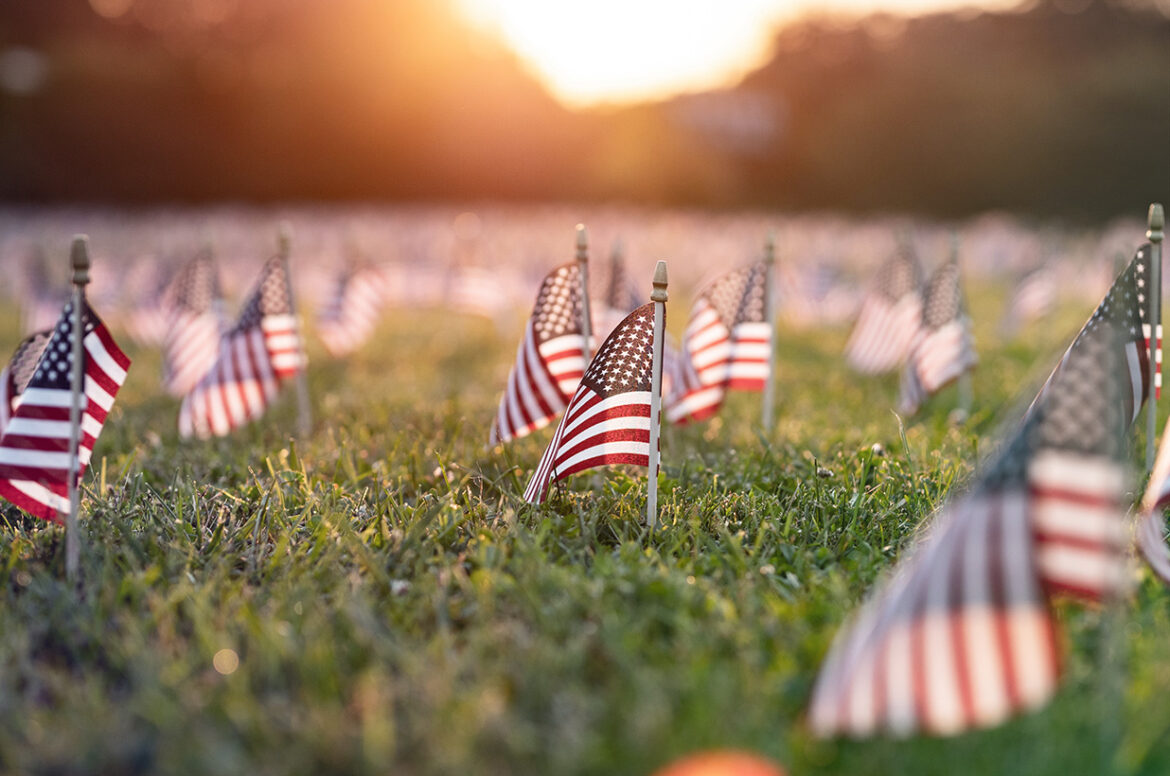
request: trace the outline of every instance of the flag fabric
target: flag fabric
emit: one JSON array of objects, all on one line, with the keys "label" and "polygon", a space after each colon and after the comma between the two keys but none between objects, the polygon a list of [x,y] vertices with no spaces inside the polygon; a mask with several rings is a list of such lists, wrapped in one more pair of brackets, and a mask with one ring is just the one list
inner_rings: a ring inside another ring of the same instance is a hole
[{"label": "flag fabric", "polygon": [[574,261],[556,268],[544,278],[520,345],[491,431],[490,444],[494,445],[527,435],[549,424],[565,406],[575,390],[585,370],[587,359],[583,340],[582,317],[585,312],[582,299],[580,270]]},{"label": "flag fabric", "polygon": [[845,351],[847,362],[854,370],[863,374],[878,374],[890,371],[903,364],[919,326],[922,311],[921,276],[917,262],[911,253],[903,251],[890,258],[880,270],[873,286],[864,299]]},{"label": "flag fabric", "polygon": [[951,260],[940,266],[928,284],[923,307],[921,323],[911,345],[903,375],[899,409],[909,415],[916,412],[924,400],[977,364],[970,320],[964,311],[958,262]]},{"label": "flag fabric", "polygon": [[1056,301],[1056,279],[1052,270],[1047,267],[1039,267],[1029,272],[1019,279],[1015,286],[1015,290],[1008,304],[1001,328],[1006,332],[1014,332],[1023,325],[1046,315],[1050,312]]},{"label": "flag fabric", "polygon": [[1054,693],[1061,665],[1050,598],[1062,592],[1097,601],[1125,589],[1128,534],[1122,503],[1127,477],[1123,463],[1127,448],[1120,399],[1120,354],[1112,331],[1100,328],[1084,335],[1040,403],[967,495],[951,499],[942,509],[921,543],[899,564],[892,578],[838,635],[820,671],[811,700],[809,721],[817,735],[927,734],[946,735],[996,724],[1013,714],[1040,706]]},{"label": "flag fabric", "polygon": [[281,382],[304,368],[306,362],[291,299],[284,261],[278,256],[267,261],[236,325],[220,339],[216,361],[183,399],[179,416],[180,436],[221,436],[260,417],[276,396]]},{"label": "flag fabric", "polygon": [[[1122,354],[1119,367],[1124,376],[1123,389],[1120,399],[1127,424],[1136,420],[1148,394],[1149,369],[1148,324],[1149,316],[1148,287],[1150,275],[1151,248],[1148,243],[1139,248],[1132,260],[1116,279],[1104,298],[1075,339],[1034,402],[1033,407],[1049,389],[1055,378],[1086,335],[1101,328],[1106,328],[1116,332],[1118,347]],[[1160,345],[1161,339],[1159,330],[1157,364],[1161,361]]]},{"label": "flag fabric", "polygon": [[1141,503],[1141,512],[1137,522],[1136,545],[1154,572],[1165,584],[1170,585],[1170,551],[1166,544],[1164,511],[1170,504],[1170,420],[1164,430],[1148,486]]},{"label": "flag fabric", "polygon": [[674,423],[704,420],[718,411],[729,389],[756,391],[764,390],[772,362],[772,322],[768,321],[765,301],[767,269],[762,261],[720,276],[701,291],[692,308],[682,341],[678,367],[673,370],[672,389],[665,401],[666,418]]},{"label": "flag fabric", "polygon": [[59,291],[52,281],[47,266],[47,261],[42,251],[37,250],[27,257],[23,263],[23,286],[20,298],[21,310],[21,330],[23,334],[28,335],[53,328],[57,322],[62,307],[68,300],[68,292]]},{"label": "flag fabric", "polygon": [[643,303],[645,296],[627,270],[624,262],[617,252],[611,258],[607,270],[598,277],[597,286],[600,292],[595,295],[591,293],[592,319],[597,325],[594,335],[599,341],[621,323],[629,313],[636,309]]},{"label": "flag fabric", "polygon": [[55,329],[50,328],[30,335],[20,343],[9,362],[0,373],[0,435],[19,404],[21,395],[36,369],[39,360]]},{"label": "flag fabric", "polygon": [[651,424],[659,421],[651,416],[651,393],[655,304],[649,303],[629,314],[607,337],[592,360],[568,406],[553,438],[524,493],[525,500],[531,503],[541,503],[545,500],[550,484],[577,472],[607,464],[627,464],[649,467],[649,443]]},{"label": "flag fabric", "polygon": [[[21,394],[19,403],[0,437],[0,496],[33,515],[57,522],[69,510],[68,489],[71,458],[69,449],[70,437],[73,306],[72,301],[66,305]],[[84,377],[79,443],[76,459],[80,478],[89,462],[94,446],[130,365],[130,360],[121,350],[97,315],[85,304],[82,310]]]},{"label": "flag fabric", "polygon": [[490,318],[496,318],[508,305],[510,300],[508,292],[498,270],[481,266],[462,266],[453,269],[449,277],[449,288],[448,301],[451,307],[458,312]]},{"label": "flag fabric", "polygon": [[164,336],[162,340],[163,382],[165,389],[174,396],[185,396],[216,361],[223,324],[222,298],[216,266],[211,253],[206,251],[196,255],[183,267],[168,288],[162,305],[165,310]]},{"label": "flag fabric", "polygon": [[329,353],[335,357],[341,357],[349,354],[365,343],[373,332],[384,309],[386,291],[382,271],[370,266],[358,267],[351,266],[344,269],[334,282],[333,293],[326,301],[317,319],[317,332]]}]

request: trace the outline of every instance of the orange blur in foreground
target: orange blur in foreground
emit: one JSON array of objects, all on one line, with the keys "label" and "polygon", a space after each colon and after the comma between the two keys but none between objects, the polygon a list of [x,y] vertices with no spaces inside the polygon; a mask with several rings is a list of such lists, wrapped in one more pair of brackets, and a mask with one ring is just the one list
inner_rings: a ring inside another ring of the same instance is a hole
[{"label": "orange blur in foreground", "polygon": [[652,776],[786,776],[786,772],[777,764],[759,756],[745,752],[727,751],[712,751],[689,755],[674,762],[655,772]]}]

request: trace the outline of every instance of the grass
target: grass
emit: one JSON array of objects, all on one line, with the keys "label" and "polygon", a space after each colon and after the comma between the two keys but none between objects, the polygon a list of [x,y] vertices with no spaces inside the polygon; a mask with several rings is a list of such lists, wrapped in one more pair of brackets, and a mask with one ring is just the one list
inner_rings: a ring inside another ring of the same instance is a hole
[{"label": "grass", "polygon": [[[898,378],[860,379],[846,372],[839,357],[846,333],[781,331],[776,430],[757,432],[758,395],[737,395],[711,424],[664,430],[660,528],[651,535],[642,524],[644,474],[612,470],[578,476],[544,509],[523,505],[519,495],[551,431],[498,451],[483,447],[519,329],[502,334],[477,319],[431,313],[392,314],[371,343],[343,364],[310,347],[314,433],[293,441],[294,401],[284,400],[261,422],[225,440],[180,443],[174,430],[177,404],[157,393],[157,356],[139,351],[85,482],[83,582],[76,590],[64,583],[62,531],[4,507],[0,550],[6,581],[0,602],[0,771],[13,773],[196,774],[648,774],[672,758],[701,748],[743,747],[777,759],[796,774],[979,774],[1164,773],[1170,766],[1170,662],[1164,656],[1170,625],[1165,592],[1146,574],[1123,611],[1059,608],[1066,648],[1065,678],[1055,703],[996,729],[943,740],[816,741],[801,721],[817,668],[835,632],[952,488],[962,487],[1018,404],[1045,375],[1087,311],[1066,310],[1019,342],[1001,343],[990,324],[977,330],[981,353],[972,419],[963,428],[947,424],[954,389],[933,399],[919,418],[902,426],[892,413]],[[974,294],[976,321],[995,321],[996,288]],[[682,306],[672,302],[672,329],[683,324]]]}]

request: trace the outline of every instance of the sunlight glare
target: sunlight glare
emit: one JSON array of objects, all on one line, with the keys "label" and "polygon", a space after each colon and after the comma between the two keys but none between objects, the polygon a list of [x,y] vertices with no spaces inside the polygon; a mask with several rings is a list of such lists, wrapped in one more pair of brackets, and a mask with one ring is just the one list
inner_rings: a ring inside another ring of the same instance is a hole
[{"label": "sunlight glare", "polygon": [[496,32],[563,102],[577,107],[605,101],[618,102],[660,98],[674,92],[711,88],[729,83],[752,67],[765,54],[773,33],[771,20],[778,16],[776,0],[735,0],[735,13],[727,13],[727,0],[597,0],[567,3],[562,0],[457,0],[469,19],[490,31]]}]

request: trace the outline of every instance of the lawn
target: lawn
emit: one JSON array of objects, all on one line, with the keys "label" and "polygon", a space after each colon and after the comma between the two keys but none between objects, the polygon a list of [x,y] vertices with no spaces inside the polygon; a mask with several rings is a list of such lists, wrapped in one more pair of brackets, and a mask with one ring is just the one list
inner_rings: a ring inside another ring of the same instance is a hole
[{"label": "lawn", "polygon": [[[128,347],[134,363],[84,484],[82,581],[76,589],[64,582],[63,531],[4,507],[0,550],[6,579],[0,603],[0,772],[47,774],[648,774],[674,757],[703,748],[746,748],[774,758],[795,774],[1001,774],[1164,773],[1170,771],[1169,595],[1144,569],[1132,599],[1110,609],[1060,605],[1065,677],[1053,704],[996,729],[948,739],[817,741],[802,724],[810,689],[834,634],[953,489],[961,489],[1034,393],[1092,307],[1070,303],[1008,342],[995,329],[1007,288],[986,284],[969,289],[980,355],[971,419],[959,427],[948,422],[956,391],[941,392],[914,420],[895,416],[898,377],[862,378],[849,373],[840,358],[847,330],[779,329],[776,427],[760,431],[758,394],[736,395],[715,421],[663,431],[659,528],[643,526],[645,473],[612,469],[576,476],[543,508],[527,506],[519,497],[552,429],[505,448],[484,447],[521,327],[433,311],[392,311],[368,344],[346,361],[332,361],[309,339],[313,432],[296,440],[292,391],[259,423],[220,441],[180,442],[175,429],[178,403],[158,391],[158,354]],[[682,331],[686,288],[669,305],[669,329]],[[4,342],[16,343],[16,315],[3,316]]]}]

